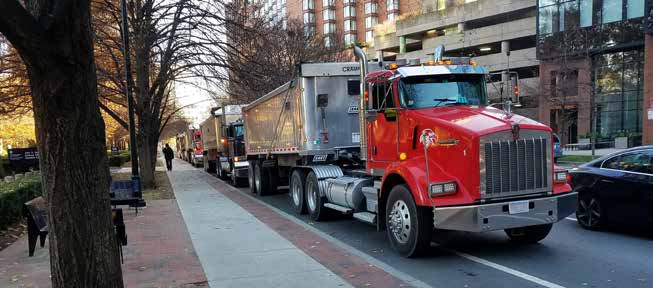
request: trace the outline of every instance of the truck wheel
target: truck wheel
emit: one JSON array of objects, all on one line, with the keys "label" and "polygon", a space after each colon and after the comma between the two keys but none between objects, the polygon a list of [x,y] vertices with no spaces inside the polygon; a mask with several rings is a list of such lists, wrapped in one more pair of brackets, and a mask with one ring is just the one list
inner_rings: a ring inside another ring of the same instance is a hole
[{"label": "truck wheel", "polygon": [[522,244],[533,244],[538,242],[544,239],[549,233],[552,228],[553,224],[545,224],[543,225],[539,225],[523,227],[507,229],[505,231],[512,241]]},{"label": "truck wheel", "polygon": [[606,212],[604,210],[600,200],[595,194],[590,193],[580,192],[579,195],[578,205],[576,213],[576,217],[580,226],[586,229],[591,230],[598,230],[605,226]]},{"label": "truck wheel", "polygon": [[250,191],[251,193],[256,194],[257,192],[257,187],[255,175],[255,170],[257,162],[255,161],[250,161],[248,167],[248,176]]},{"label": "truck wheel", "polygon": [[418,257],[424,254],[430,246],[433,227],[433,223],[432,210],[416,206],[409,188],[406,184],[394,186],[389,195],[386,207],[386,220],[387,234],[392,246],[401,256],[410,258],[414,257]]},{"label": "truck wheel", "polygon": [[289,194],[292,206],[295,211],[300,214],[306,214],[305,189],[305,174],[301,169],[297,169],[292,172],[289,183]]},{"label": "truck wheel", "polygon": [[315,173],[312,171],[307,174],[305,184],[305,189],[306,201],[308,212],[311,217],[314,221],[321,221],[325,219],[329,211],[323,206],[327,202],[326,198],[320,195],[318,179]]},{"label": "truck wheel", "polygon": [[260,196],[267,196],[272,194],[276,191],[277,185],[276,180],[273,174],[276,172],[273,167],[262,167],[261,163],[257,163],[255,170],[255,182],[257,186],[256,189]]}]

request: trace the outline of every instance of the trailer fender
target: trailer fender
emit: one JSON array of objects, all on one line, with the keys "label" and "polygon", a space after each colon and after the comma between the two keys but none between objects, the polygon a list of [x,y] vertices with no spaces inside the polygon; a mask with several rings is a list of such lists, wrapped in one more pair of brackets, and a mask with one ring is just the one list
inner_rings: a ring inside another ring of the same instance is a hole
[{"label": "trailer fender", "polygon": [[318,184],[321,196],[326,196],[326,192],[328,185],[326,179],[336,178],[344,175],[344,174],[340,167],[333,165],[311,165],[309,166],[296,166],[291,169],[290,174],[291,176],[293,170],[298,169],[303,169],[306,171],[313,171],[316,175],[318,179]]}]

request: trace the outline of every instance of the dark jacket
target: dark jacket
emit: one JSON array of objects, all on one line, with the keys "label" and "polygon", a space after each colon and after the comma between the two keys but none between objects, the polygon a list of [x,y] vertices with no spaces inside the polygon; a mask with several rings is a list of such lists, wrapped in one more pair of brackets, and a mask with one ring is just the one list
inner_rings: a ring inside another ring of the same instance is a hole
[{"label": "dark jacket", "polygon": [[163,150],[163,153],[166,160],[169,160],[174,158],[174,154],[173,150],[169,147],[165,147]]}]

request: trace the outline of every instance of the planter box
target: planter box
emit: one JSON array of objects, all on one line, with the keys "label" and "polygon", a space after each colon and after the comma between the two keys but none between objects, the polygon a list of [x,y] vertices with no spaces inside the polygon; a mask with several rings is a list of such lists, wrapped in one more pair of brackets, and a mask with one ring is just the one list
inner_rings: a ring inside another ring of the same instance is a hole
[{"label": "planter box", "polygon": [[615,141],[615,148],[618,149],[625,149],[629,148],[629,138],[627,137],[616,137],[614,141]]}]

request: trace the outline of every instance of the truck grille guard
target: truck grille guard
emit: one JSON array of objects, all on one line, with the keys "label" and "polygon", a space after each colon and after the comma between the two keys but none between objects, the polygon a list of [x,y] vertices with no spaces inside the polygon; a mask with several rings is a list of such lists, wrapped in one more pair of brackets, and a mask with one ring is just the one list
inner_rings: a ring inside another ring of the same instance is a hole
[{"label": "truck grille guard", "polygon": [[482,199],[486,199],[517,196],[548,192],[552,191],[552,175],[551,136],[549,132],[537,130],[522,130],[520,139],[513,139],[512,131],[503,131],[481,137],[479,154],[480,170],[480,193]]}]

